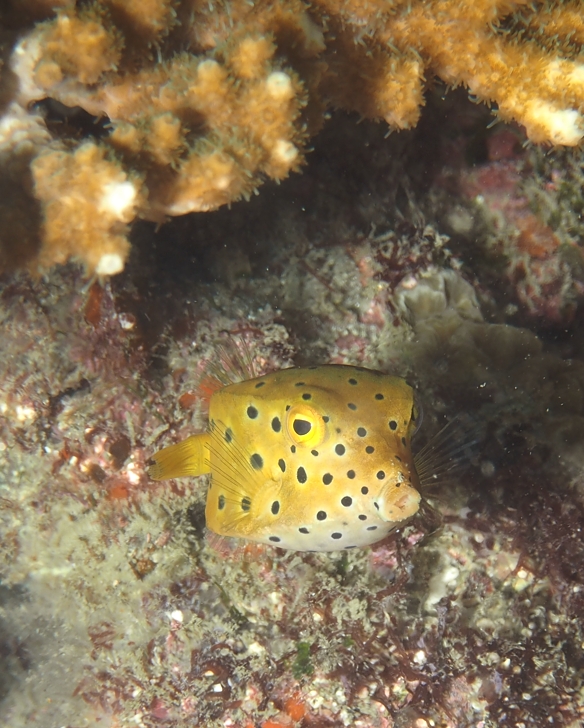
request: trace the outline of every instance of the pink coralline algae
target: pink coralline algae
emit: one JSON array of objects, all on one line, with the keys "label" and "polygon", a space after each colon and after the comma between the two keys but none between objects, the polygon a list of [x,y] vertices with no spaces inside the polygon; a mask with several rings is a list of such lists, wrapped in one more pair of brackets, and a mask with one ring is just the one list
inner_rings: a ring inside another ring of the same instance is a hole
[{"label": "pink coralline algae", "polygon": [[[490,228],[487,245],[492,254],[503,259],[504,274],[523,314],[550,325],[570,323],[573,319],[579,303],[584,298],[584,281],[578,275],[578,268],[573,261],[580,259],[580,268],[584,263],[581,243],[575,238],[561,239],[535,210],[526,185],[532,172],[532,163],[527,156],[516,152],[517,136],[508,130],[494,136],[489,145],[490,161],[462,173],[459,187],[467,199],[472,199]],[[559,193],[560,180],[558,175],[546,183],[545,192],[550,198]]]}]

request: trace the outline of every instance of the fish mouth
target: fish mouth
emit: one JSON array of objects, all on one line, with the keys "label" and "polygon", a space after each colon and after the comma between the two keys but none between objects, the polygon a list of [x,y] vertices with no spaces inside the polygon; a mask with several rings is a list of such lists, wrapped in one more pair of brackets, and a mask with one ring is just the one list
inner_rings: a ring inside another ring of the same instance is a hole
[{"label": "fish mouth", "polygon": [[386,492],[378,499],[379,515],[381,519],[387,522],[400,522],[405,520],[416,514],[419,510],[421,499],[421,495],[419,491],[408,484],[402,483],[398,491],[394,488],[391,495]]}]

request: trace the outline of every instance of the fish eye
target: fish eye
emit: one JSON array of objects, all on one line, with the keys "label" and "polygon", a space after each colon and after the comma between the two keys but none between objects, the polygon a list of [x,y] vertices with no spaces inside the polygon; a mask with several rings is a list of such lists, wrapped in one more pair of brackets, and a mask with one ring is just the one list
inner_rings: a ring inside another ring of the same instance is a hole
[{"label": "fish eye", "polygon": [[326,432],[323,417],[312,407],[304,403],[292,407],[286,414],[286,422],[288,434],[294,443],[307,446],[313,448],[321,443],[324,439]]},{"label": "fish eye", "polygon": [[303,436],[308,434],[312,428],[312,424],[308,420],[297,418],[295,418],[292,424],[293,429],[296,434],[300,436]]}]

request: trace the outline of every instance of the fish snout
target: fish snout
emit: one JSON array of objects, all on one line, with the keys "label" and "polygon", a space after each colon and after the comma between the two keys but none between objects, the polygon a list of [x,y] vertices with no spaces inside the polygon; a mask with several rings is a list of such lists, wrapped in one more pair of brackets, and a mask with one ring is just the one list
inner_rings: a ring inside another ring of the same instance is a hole
[{"label": "fish snout", "polygon": [[388,486],[377,501],[379,506],[379,514],[382,520],[389,522],[400,522],[405,520],[416,514],[419,509],[421,498],[419,491],[405,482],[398,485]]}]

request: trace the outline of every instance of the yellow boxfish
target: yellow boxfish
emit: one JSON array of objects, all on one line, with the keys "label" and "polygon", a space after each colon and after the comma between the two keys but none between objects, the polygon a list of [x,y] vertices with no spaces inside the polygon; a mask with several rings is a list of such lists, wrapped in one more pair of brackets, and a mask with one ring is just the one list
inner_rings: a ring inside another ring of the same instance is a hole
[{"label": "yellow boxfish", "polygon": [[211,474],[206,503],[206,525],[222,536],[237,537],[298,551],[333,551],[369,545],[385,537],[393,528],[418,512],[420,501],[420,482],[410,445],[418,417],[413,390],[403,379],[358,367],[338,365],[326,365],[281,370],[245,381],[230,384],[214,392],[209,403],[209,429],[159,451],[150,461],[149,474],[154,480]]}]

